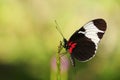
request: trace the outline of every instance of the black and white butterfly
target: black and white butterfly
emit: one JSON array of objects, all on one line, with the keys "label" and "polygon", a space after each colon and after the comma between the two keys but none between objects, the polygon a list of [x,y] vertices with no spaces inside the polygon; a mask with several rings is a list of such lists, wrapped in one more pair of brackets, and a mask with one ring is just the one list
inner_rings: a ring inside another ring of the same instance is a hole
[{"label": "black and white butterfly", "polygon": [[80,61],[87,61],[91,59],[93,57],[94,57],[95,54],[98,47],[98,44],[102,38],[106,30],[107,26],[107,25],[104,19],[96,19],[92,20],[87,23],[78,30],[76,31],[75,32],[70,38],[69,40],[65,39],[63,35],[62,35],[63,37],[64,45],[63,47],[69,52],[71,57],[72,65],[75,66],[75,58]]}]

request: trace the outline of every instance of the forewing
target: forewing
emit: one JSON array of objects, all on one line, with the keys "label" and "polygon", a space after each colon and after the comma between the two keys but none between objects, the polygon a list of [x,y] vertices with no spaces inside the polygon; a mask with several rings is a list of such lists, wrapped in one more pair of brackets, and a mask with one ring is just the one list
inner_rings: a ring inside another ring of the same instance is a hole
[{"label": "forewing", "polygon": [[[105,33],[107,26],[106,27],[106,22],[102,19],[96,19],[94,20],[93,20],[84,25],[84,26],[75,32],[70,38],[68,42],[68,45],[71,41],[72,43],[76,43],[76,44],[74,49],[72,49],[71,54],[73,56],[80,61],[84,61],[88,60],[92,57],[93,57],[96,52],[96,50],[98,46],[98,44],[100,40],[103,36],[104,32]],[[71,46],[70,45],[68,49],[70,49]]]}]

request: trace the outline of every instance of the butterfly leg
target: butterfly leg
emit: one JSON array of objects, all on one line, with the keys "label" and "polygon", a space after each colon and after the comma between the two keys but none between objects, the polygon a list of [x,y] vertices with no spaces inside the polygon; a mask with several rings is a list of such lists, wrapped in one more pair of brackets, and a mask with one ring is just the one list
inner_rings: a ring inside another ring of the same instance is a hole
[{"label": "butterfly leg", "polygon": [[66,51],[62,53],[60,53],[60,55],[61,57],[67,54],[69,52]]},{"label": "butterfly leg", "polygon": [[75,60],[73,56],[71,54],[70,56],[70,60],[73,66],[75,67]]}]

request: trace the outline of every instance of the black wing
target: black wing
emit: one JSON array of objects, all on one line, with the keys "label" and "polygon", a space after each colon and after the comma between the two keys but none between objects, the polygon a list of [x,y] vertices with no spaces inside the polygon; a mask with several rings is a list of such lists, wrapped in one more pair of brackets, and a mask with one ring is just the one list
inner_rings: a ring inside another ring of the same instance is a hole
[{"label": "black wing", "polygon": [[81,28],[74,33],[70,38],[67,44],[68,46],[68,50],[72,56],[79,60],[80,61],[84,61],[88,60],[93,57],[96,52],[96,50],[98,46],[98,44],[100,40],[103,36],[104,32],[105,33],[107,26],[105,20],[101,19],[96,19],[91,21],[90,21]]}]

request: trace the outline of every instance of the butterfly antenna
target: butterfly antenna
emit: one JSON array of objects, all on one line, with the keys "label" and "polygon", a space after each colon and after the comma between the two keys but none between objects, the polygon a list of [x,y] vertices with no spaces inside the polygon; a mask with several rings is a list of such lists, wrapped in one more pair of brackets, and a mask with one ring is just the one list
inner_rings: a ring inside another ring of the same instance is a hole
[{"label": "butterfly antenna", "polygon": [[64,40],[65,38],[62,33],[60,28],[56,20],[55,19],[56,28],[59,33],[60,33],[63,38]]}]

